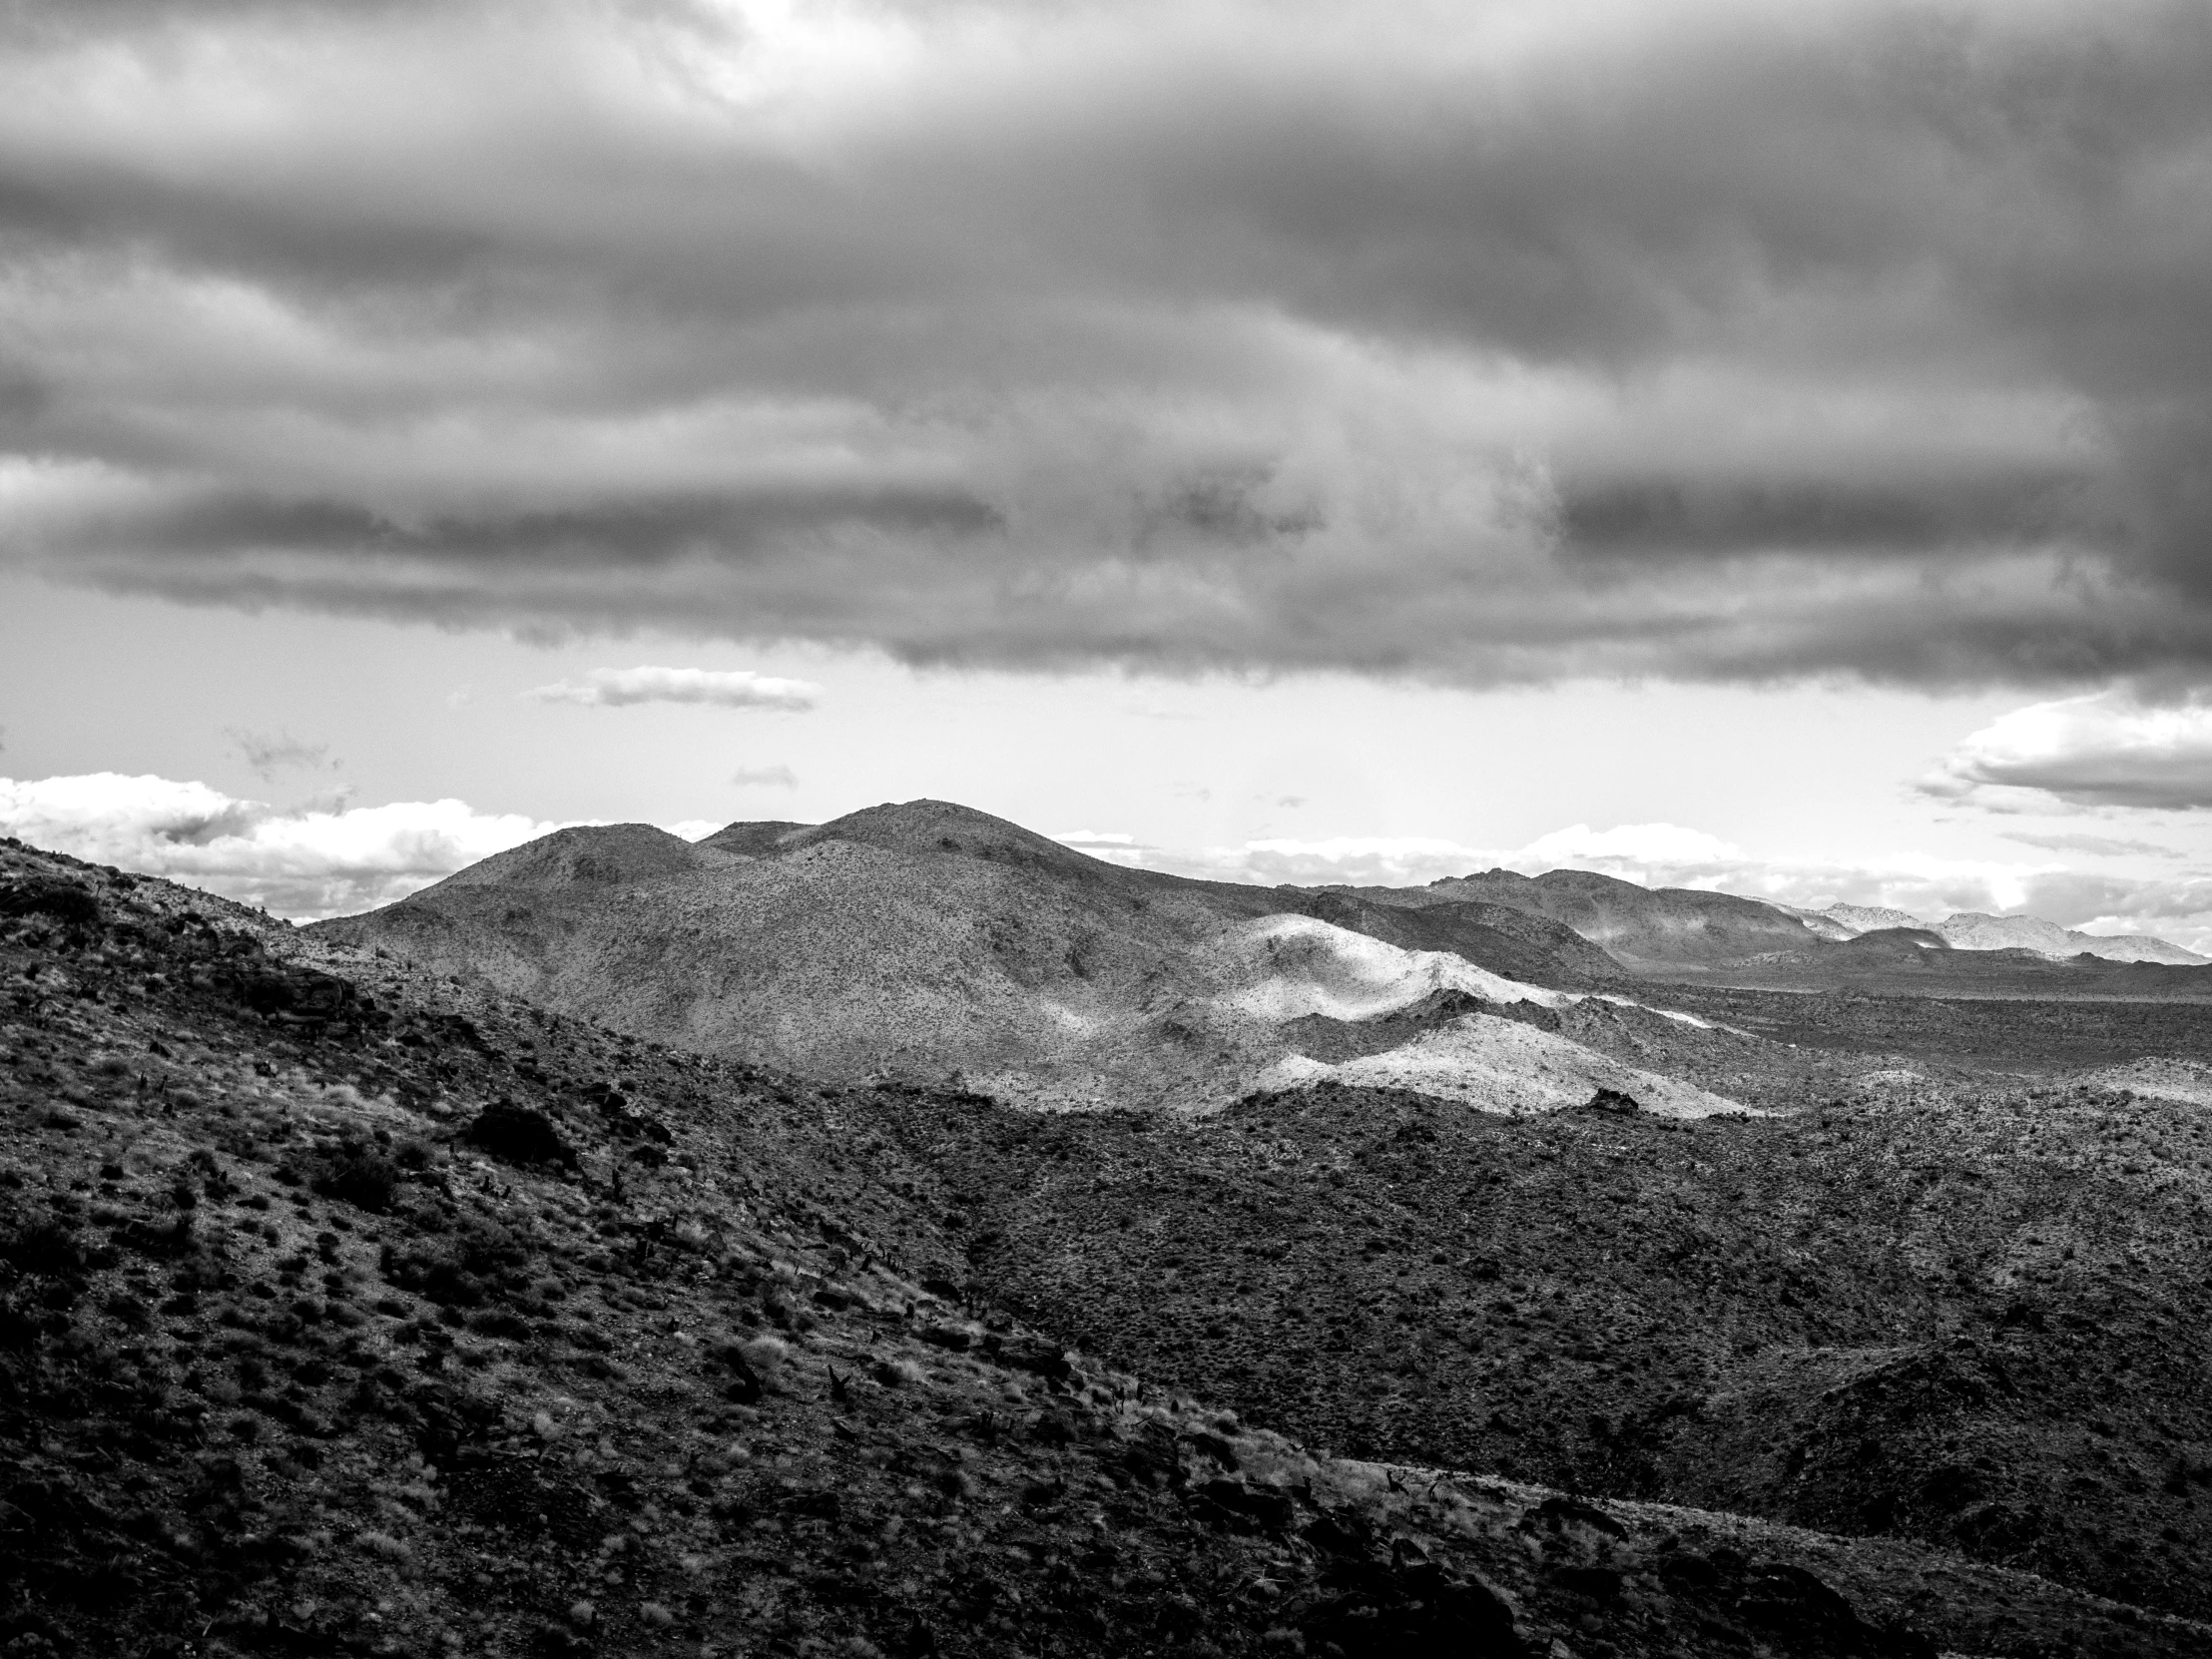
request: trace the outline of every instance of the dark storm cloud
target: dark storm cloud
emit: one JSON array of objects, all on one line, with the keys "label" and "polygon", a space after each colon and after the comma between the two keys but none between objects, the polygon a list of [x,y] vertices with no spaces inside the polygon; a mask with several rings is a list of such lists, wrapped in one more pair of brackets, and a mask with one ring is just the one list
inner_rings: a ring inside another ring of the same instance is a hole
[{"label": "dark storm cloud", "polygon": [[729,6],[113,5],[0,13],[0,542],[8,556],[117,590],[587,633],[651,623],[708,637],[871,642],[914,661],[1350,668],[1478,682],[1596,672],[1763,679],[1836,672],[1923,683],[2208,673],[2212,617],[2212,13],[2195,4],[1509,5]]},{"label": "dark storm cloud", "polygon": [[1991,474],[1978,476],[1861,481],[1779,476],[1730,481],[1624,480],[1565,493],[1559,520],[1569,548],[1583,554],[1723,558],[1774,548],[1845,554],[1921,556],[1947,548],[2036,547],[2107,531],[2083,495],[2094,483],[2077,473]]}]

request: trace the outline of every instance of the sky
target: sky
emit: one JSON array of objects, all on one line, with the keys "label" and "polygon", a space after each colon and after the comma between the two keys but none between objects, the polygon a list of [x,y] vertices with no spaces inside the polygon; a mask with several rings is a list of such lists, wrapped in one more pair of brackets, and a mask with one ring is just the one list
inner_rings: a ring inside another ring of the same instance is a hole
[{"label": "sky", "polygon": [[916,795],[963,801],[1128,863],[1263,881],[1425,880],[1478,867],[1575,867],[1782,898],[2005,911],[2212,947],[2212,23],[2202,3],[1303,2],[751,4],[749,0],[129,0],[43,5],[0,8],[0,830],[310,916],[366,907],[563,822],[810,820]]}]

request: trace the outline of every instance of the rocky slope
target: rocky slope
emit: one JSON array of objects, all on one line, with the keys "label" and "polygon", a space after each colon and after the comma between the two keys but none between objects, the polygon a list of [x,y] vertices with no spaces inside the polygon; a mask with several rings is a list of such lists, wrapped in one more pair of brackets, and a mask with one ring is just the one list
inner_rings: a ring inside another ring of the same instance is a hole
[{"label": "rocky slope", "polygon": [[915,1111],[901,1132],[934,1163],[968,1170],[976,1272],[1050,1329],[1125,1364],[1178,1373],[1276,1427],[1336,1447],[1501,1471],[1570,1487],[1736,1508],[1828,1528],[1921,1538],[2137,1604],[2212,1615],[2199,1563],[2212,1546],[2212,1421],[2203,1387],[2212,1326],[2212,1139],[2198,1105],[2082,1087],[1978,1087],[1890,1066],[1803,1116],[1682,1123],[1603,1108],[1514,1121],[1464,1113],[1409,1093],[1341,1089],[1253,1099],[1206,1127],[1124,1116],[1051,1122]]},{"label": "rocky slope", "polygon": [[[0,1647],[10,1655],[1012,1654],[1670,1655],[2199,1654],[2212,1629],[1938,1547],[1836,1535],[1659,1503],[1569,1495],[1499,1473],[1429,1467],[1375,1438],[1371,1458],[1328,1454],[1190,1392],[1213,1363],[1178,1337],[1148,1374],[1069,1348],[994,1290],[1035,1275],[988,1237],[993,1167],[967,1151],[1036,1134],[1109,1133],[1114,1118],[1036,1119],[970,1099],[828,1088],[655,1045],[379,955],[307,939],[216,900],[0,842]],[[1181,1126],[1184,1173],[1225,1216],[1209,1171],[1290,1169],[1239,1120]],[[1373,1246],[1425,1277],[1436,1251],[1348,1221],[1328,1263]],[[1570,1408],[1541,1375],[1513,1376],[1495,1410],[1541,1422]],[[1320,1379],[1354,1348],[1306,1331],[1284,1355]],[[1187,1264],[1232,1319],[1243,1256]],[[1355,1096],[1310,1090],[1253,1110],[1330,1115]],[[1468,1118],[1548,1145],[1576,1123]],[[1356,1119],[1388,1134],[1435,1109],[1369,1106]],[[1336,1196],[1302,1214],[1324,1231],[1351,1212]],[[946,1164],[924,1143],[956,1130],[966,1145]]]}]

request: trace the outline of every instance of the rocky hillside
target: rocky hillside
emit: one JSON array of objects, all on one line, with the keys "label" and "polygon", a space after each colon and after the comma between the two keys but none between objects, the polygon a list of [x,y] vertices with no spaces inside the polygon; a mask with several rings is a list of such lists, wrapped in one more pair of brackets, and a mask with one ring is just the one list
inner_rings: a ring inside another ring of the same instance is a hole
[{"label": "rocky hillside", "polygon": [[1835,1080],[1798,1116],[1672,1121],[1611,1104],[1530,1120],[1466,1113],[1411,1093],[1333,1088],[1252,1099],[1205,1126],[1128,1115],[1049,1120],[914,1107],[898,1117],[902,1142],[936,1165],[973,1172],[955,1196],[969,1216],[975,1272],[1059,1336],[1146,1371],[1173,1371],[1275,1427],[1339,1449],[1490,1469],[1566,1487],[1744,1510],[1829,1529],[1919,1538],[2137,1604],[2212,1617],[2201,1561],[2212,1548],[2212,1417],[2202,1383],[2212,1364],[2212,1134],[2201,1104],[2084,1084],[2009,1087],[1886,1066]]},{"label": "rocky hillside", "polygon": [[[1017,1136],[1051,1126],[975,1100],[830,1088],[662,1047],[382,956],[307,939],[220,901],[0,842],[0,1651],[30,1655],[1019,1654],[1669,1655],[2198,1654],[2212,1628],[1939,1548],[1531,1485],[1505,1469],[1439,1468],[1376,1443],[1326,1452],[1192,1389],[1217,1365],[1163,1306],[1117,1340],[1159,1348],[1160,1368],[1134,1372],[1025,1319],[1007,1295],[1036,1274],[975,1189],[994,1165],[935,1160],[928,1136],[946,1129],[1014,1169]],[[1336,1188],[1301,1224],[1344,1233],[1310,1242],[1334,1267],[1374,1250],[1427,1276],[1429,1241],[1367,1228]],[[1252,1123],[1185,1126],[1208,1205],[1221,1208],[1209,1171],[1251,1161]],[[1193,1251],[1184,1268],[1232,1321],[1249,1257]],[[1545,1422],[1569,1407],[1541,1374],[1496,1385],[1497,1414]],[[1310,1329],[1282,1358],[1326,1379],[1341,1347]]]}]

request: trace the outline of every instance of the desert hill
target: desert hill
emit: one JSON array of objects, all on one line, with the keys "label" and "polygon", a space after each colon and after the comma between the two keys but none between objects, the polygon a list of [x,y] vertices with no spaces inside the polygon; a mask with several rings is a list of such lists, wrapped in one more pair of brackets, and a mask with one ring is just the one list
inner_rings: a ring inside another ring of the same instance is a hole
[{"label": "desert hill", "polygon": [[1914,929],[1932,932],[1952,948],[1970,951],[2029,950],[2055,960],[2085,955],[2108,961],[2203,965],[2208,958],[2158,937],[2141,934],[2101,935],[2063,928],[2034,916],[1954,912],[1938,920],[1928,920],[1897,909],[1839,904],[1820,912],[1802,912],[1810,922],[1828,921],[1844,939],[1877,930]]},{"label": "desert hill", "polygon": [[[1818,962],[1823,944],[1845,943],[1871,932],[1906,929],[1930,932],[1960,952],[2030,950],[2054,960],[2088,956],[2107,962],[2202,966],[2208,958],[2150,934],[2101,935],[2066,929],[2035,917],[1958,912],[1936,922],[1893,908],[1839,904],[1815,910],[1699,889],[1651,888],[1589,871],[1554,870],[1531,878],[1501,868],[1410,888],[1328,888],[1373,908],[1395,908],[1418,914],[1470,898],[1555,922],[1602,949],[1621,967],[1662,978],[1679,969],[1699,972],[1780,957]],[[1961,962],[1956,971],[1971,974],[1975,964]]]},{"label": "desert hill", "polygon": [[812,825],[786,821],[741,821],[705,837],[697,844],[748,856],[757,856],[774,852],[785,835],[816,828]]},{"label": "desert hill", "polygon": [[[694,845],[640,826],[564,830],[479,864],[388,908],[312,929],[330,940],[382,947],[438,972],[480,974],[503,990],[658,1041],[846,1082],[882,1077],[959,1086],[1038,1106],[1216,1108],[1255,1089],[1347,1076],[1418,1075],[1466,1102],[1500,1110],[1547,1110],[1608,1087],[1684,1112],[1728,1109],[1729,1100],[1499,1012],[1517,1003],[1569,1006],[1569,985],[1618,982],[1610,958],[1560,924],[1500,905],[1440,899],[1419,909],[1369,904],[1345,895],[1194,881],[1113,865],[971,809],[926,801],[869,809],[822,826],[738,825]],[[1406,1054],[1342,1060],[1308,1054],[1290,1025],[1313,1016],[1374,1021],[1444,989],[1462,995],[1446,1030],[1402,1030]],[[1543,976],[1538,984],[1490,969],[1485,960]]]},{"label": "desert hill", "polygon": [[564,829],[484,859],[442,880],[437,887],[449,891],[472,889],[522,889],[550,894],[572,886],[609,887],[692,873],[729,861],[728,856],[649,825],[625,824],[612,826]]},{"label": "desert hill", "polygon": [[1953,948],[1983,950],[2025,948],[2055,957],[2085,954],[2112,961],[2199,965],[2208,961],[2204,956],[2150,935],[2098,935],[2060,927],[2031,916],[1998,916],[1972,912],[1956,912],[1932,925]]},{"label": "desert hill", "polygon": [[1651,888],[1593,872],[1557,869],[1534,877],[1494,868],[1486,872],[1442,879],[1418,889],[1359,889],[1378,902],[1425,905],[1474,899],[1544,916],[1564,925],[1632,968],[1733,961],[1764,952],[1807,949],[1822,937],[1800,918],[1763,901],[1697,889]]},{"label": "desert hill", "polygon": [[1308,891],[1278,888],[1278,901],[1285,907],[1408,949],[1452,951],[1507,976],[1570,989],[1618,987],[1629,977],[1615,957],[1565,924],[1541,913],[1483,900],[1380,901],[1359,889],[1327,888]]},{"label": "desert hill", "polygon": [[[1608,1105],[1534,1117],[1470,1113],[1392,1090],[1295,1089],[1213,1116],[1029,1113],[927,1089],[830,1087],[660,1045],[181,890],[0,843],[0,1643],[19,1655],[351,1654],[1225,1654],[1629,1659],[2202,1654],[2199,1493],[2212,1462],[2200,1394],[2175,1389],[2202,1361],[2202,1135],[2182,1104],[2063,1083],[1958,1101],[1837,1081],[1879,1057],[1792,1049],[1817,1115],[1667,1119]],[[1917,1195],[1990,1182],[1988,1147],[2027,1138],[2048,1171],[2024,1217],[2004,1186],[1898,1227]],[[1376,985],[1325,955],[1298,1005],[1311,1031],[1360,1034]],[[1613,1001],[1497,1005],[1662,1045],[1684,1025]],[[1424,1021],[1464,993],[1436,963],[1437,988],[1383,1018]],[[1699,1489],[1802,1524],[1682,1506]],[[2127,1074],[2186,1091],[2201,1067]],[[1582,1492],[1528,1483],[1557,1466]]]},{"label": "desert hill", "polygon": [[1808,920],[1821,919],[1829,922],[1841,938],[1875,931],[1901,928],[1916,929],[1929,927],[1927,919],[1895,907],[1867,906],[1838,903],[1819,911],[1800,911]]}]

